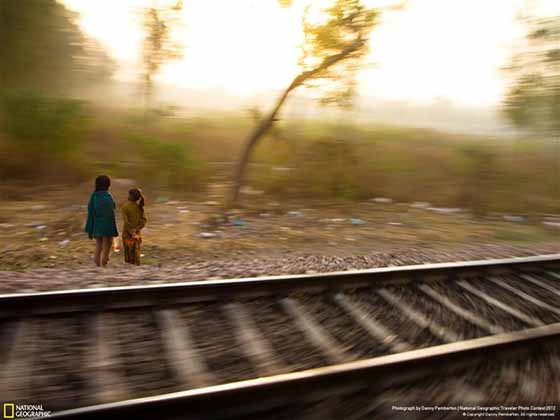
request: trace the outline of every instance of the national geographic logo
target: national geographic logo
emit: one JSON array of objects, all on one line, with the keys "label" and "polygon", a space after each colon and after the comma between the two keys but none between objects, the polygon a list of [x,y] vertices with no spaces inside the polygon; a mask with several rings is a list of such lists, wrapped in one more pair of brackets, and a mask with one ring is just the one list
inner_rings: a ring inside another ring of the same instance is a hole
[{"label": "national geographic logo", "polygon": [[28,418],[47,417],[51,417],[51,411],[45,410],[42,405],[30,404],[3,403],[3,408],[2,412],[3,416],[3,419],[13,419]]}]

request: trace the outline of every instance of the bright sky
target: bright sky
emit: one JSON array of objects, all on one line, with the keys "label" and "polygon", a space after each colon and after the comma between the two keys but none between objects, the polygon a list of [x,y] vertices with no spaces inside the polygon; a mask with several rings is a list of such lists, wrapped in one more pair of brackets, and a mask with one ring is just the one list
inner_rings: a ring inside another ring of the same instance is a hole
[{"label": "bright sky", "polygon": [[[368,61],[375,64],[360,71],[360,94],[385,99],[425,103],[441,97],[463,105],[493,105],[500,101],[506,84],[501,69],[508,62],[514,44],[521,39],[524,27],[515,19],[528,3],[541,13],[560,12],[560,0],[409,0],[406,9],[386,13],[371,35],[371,53]],[[184,58],[163,68],[157,80],[165,83],[194,89],[218,89],[247,98],[270,90],[286,87],[297,72],[298,45],[302,40],[301,19],[303,8],[310,0],[294,0],[291,8],[280,8],[276,0],[184,0],[183,25],[175,34],[185,44]],[[61,0],[71,9],[80,12],[80,23],[86,32],[100,41],[120,65],[116,78],[133,81],[138,76],[142,38],[139,16],[140,7],[152,4],[152,0]],[[368,5],[390,4],[392,0],[365,0]]]}]

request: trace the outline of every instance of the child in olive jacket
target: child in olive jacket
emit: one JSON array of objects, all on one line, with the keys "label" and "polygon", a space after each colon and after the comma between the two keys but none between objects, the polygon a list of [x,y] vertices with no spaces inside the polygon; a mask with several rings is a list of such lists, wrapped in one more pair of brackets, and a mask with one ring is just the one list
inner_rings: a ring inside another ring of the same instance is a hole
[{"label": "child in olive jacket", "polygon": [[121,207],[124,225],[122,236],[123,242],[125,262],[136,265],[140,265],[140,249],[142,241],[140,232],[145,227],[147,220],[144,210],[145,201],[141,190],[136,188],[129,191],[128,201]]}]

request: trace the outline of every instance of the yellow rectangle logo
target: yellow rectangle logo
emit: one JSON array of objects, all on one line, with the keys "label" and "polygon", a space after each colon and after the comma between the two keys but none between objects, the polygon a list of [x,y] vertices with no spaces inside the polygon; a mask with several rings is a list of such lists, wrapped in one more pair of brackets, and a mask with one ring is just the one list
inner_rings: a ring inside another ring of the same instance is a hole
[{"label": "yellow rectangle logo", "polygon": [[3,406],[3,417],[6,419],[13,419],[15,416],[15,407],[14,403],[4,403]]}]

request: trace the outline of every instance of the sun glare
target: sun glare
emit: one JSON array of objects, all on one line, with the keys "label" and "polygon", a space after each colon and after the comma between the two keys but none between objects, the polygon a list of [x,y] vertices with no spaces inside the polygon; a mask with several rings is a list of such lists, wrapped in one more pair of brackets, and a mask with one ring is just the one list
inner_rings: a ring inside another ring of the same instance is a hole
[{"label": "sun glare", "polygon": [[[360,73],[360,95],[392,100],[424,102],[443,97],[462,104],[475,105],[495,104],[500,100],[505,84],[501,69],[510,57],[512,44],[522,35],[522,28],[517,19],[523,0],[505,1],[470,0],[466,1],[432,0],[410,0],[403,10],[385,13],[372,35],[369,61],[376,66],[365,66]],[[192,0],[184,3],[182,26],[175,33],[185,46],[183,59],[165,66],[158,76],[158,82],[194,89],[220,89],[241,97],[248,97],[284,87],[298,71],[297,61],[302,40],[301,21],[307,1],[295,0],[290,8],[280,8],[276,0]],[[149,0],[121,1],[99,0],[95,1],[63,0],[68,7],[80,13],[80,23],[86,32],[99,40],[120,64],[116,77],[123,80],[134,80],[138,75],[142,38],[139,15],[141,8],[151,4]],[[318,0],[309,10],[311,20],[321,19],[321,11],[330,1]],[[370,0],[365,3],[371,6],[385,6],[399,3],[391,0]],[[553,0],[539,2],[541,10],[551,9]]]}]

